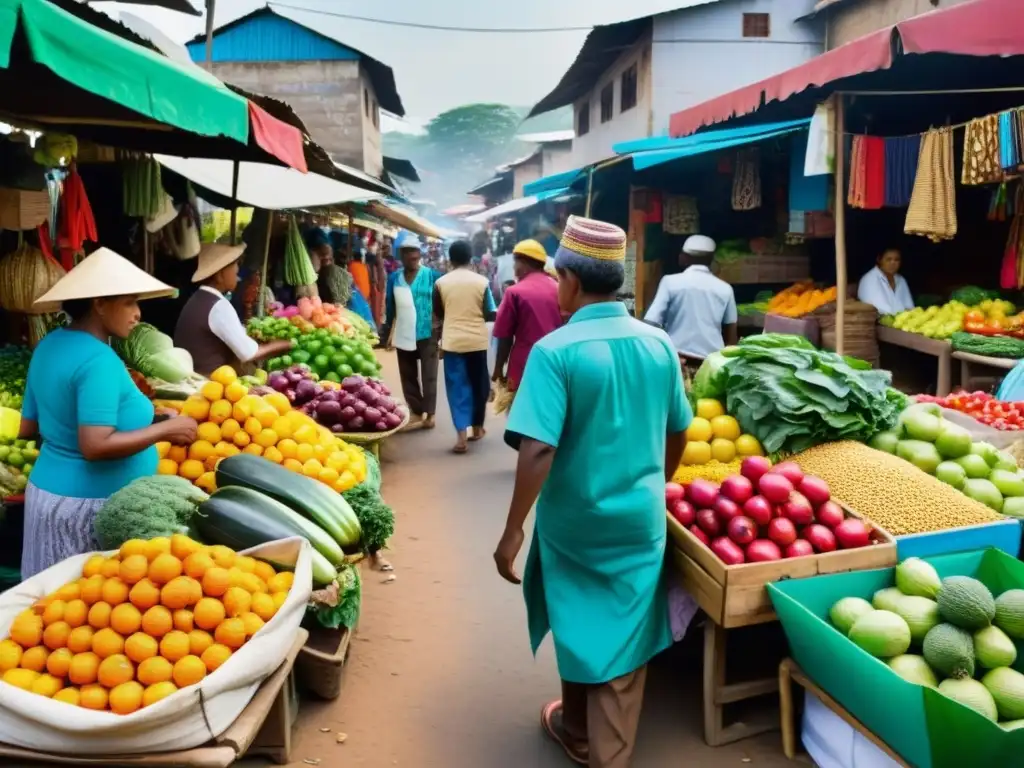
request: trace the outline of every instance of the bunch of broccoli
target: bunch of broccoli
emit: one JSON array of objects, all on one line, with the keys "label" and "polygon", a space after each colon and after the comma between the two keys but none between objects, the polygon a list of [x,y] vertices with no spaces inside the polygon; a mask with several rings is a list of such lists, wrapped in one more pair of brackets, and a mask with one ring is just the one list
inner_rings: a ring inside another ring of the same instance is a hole
[{"label": "bunch of broccoli", "polygon": [[199,505],[210,497],[183,477],[168,475],[155,475],[137,479],[111,496],[97,514],[94,521],[94,533],[101,547],[105,549],[116,549],[129,539],[141,539],[146,540],[157,537],[168,537],[176,533],[186,534]]}]

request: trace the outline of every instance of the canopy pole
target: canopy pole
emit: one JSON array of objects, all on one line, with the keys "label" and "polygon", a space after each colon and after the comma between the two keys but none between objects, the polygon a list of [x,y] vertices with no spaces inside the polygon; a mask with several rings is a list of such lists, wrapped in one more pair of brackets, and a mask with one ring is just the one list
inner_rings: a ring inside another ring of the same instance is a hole
[{"label": "canopy pole", "polygon": [[205,53],[206,67],[208,71],[212,71],[213,57],[213,42],[214,20],[215,0],[206,0],[206,26]]},{"label": "canopy pole", "polygon": [[269,282],[269,276],[268,272],[269,264],[269,254],[274,216],[274,212],[268,209],[266,210],[266,224],[264,241],[263,246],[263,253],[260,284],[260,292],[257,301],[257,313],[259,317],[264,317],[266,313],[267,307],[264,299]]},{"label": "canopy pole", "polygon": [[353,253],[354,227],[353,207],[350,204],[347,208],[347,229],[348,233],[347,242],[347,257],[348,263],[352,263]]},{"label": "canopy pole", "polygon": [[590,168],[588,173],[587,182],[587,194],[585,208],[585,216],[590,219],[591,215],[592,195],[593,168]]},{"label": "canopy pole", "polygon": [[239,169],[239,160],[234,160],[232,168],[232,193],[231,191],[232,207],[230,213],[230,236],[229,243],[236,246],[237,234],[236,236],[237,215],[238,199],[237,201]]},{"label": "canopy pole", "polygon": [[835,154],[835,246],[837,299],[836,304],[836,330],[835,345],[837,354],[843,354],[845,347],[845,313],[847,290],[847,259],[845,229],[845,120],[844,93],[838,93],[835,97],[835,135],[836,139]]}]

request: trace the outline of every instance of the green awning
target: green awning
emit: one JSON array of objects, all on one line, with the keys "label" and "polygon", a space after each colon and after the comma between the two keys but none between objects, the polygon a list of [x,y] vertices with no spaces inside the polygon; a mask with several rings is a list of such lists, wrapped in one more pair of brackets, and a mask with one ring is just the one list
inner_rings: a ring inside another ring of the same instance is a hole
[{"label": "green awning", "polygon": [[17,35],[19,26],[27,42],[29,58],[71,85],[164,124],[204,136],[224,136],[247,144],[249,136],[248,102],[210,74],[192,64],[183,64],[91,25],[45,0],[0,0],[0,68],[10,69],[13,56],[18,56]]}]

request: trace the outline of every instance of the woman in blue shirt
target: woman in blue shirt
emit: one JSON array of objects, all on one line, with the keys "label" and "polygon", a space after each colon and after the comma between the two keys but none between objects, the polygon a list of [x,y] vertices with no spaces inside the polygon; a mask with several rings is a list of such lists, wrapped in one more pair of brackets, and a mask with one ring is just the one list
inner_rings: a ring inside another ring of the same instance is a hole
[{"label": "woman in blue shirt", "polygon": [[175,291],[108,249],[100,249],[81,262],[36,303],[60,303],[72,320],[68,328],[55,330],[44,338],[33,353],[28,372],[20,432],[22,438],[42,437],[42,447],[26,490],[24,534],[21,573],[25,579],[69,557],[98,549],[93,533],[93,518],[108,497],[134,480],[157,472],[156,443],[164,441],[185,445],[196,439],[196,421],[178,415],[156,423],[153,405],[134,384],[126,368],[107,342],[112,335],[125,339],[140,320],[139,300],[171,295]]}]

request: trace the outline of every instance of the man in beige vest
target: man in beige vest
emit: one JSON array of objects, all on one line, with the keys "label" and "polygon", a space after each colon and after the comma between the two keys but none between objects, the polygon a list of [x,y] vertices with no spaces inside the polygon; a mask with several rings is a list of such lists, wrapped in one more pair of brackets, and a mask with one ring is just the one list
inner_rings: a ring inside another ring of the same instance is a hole
[{"label": "man in beige vest", "polygon": [[468,241],[458,240],[449,249],[451,271],[436,282],[434,290],[434,313],[442,325],[441,349],[443,353],[445,386],[451,414],[458,436],[453,452],[460,454],[466,453],[469,442],[481,439],[485,434],[484,421],[490,390],[490,378],[487,361],[489,334],[486,324],[495,320],[496,308],[487,278],[471,271],[472,249]]}]

